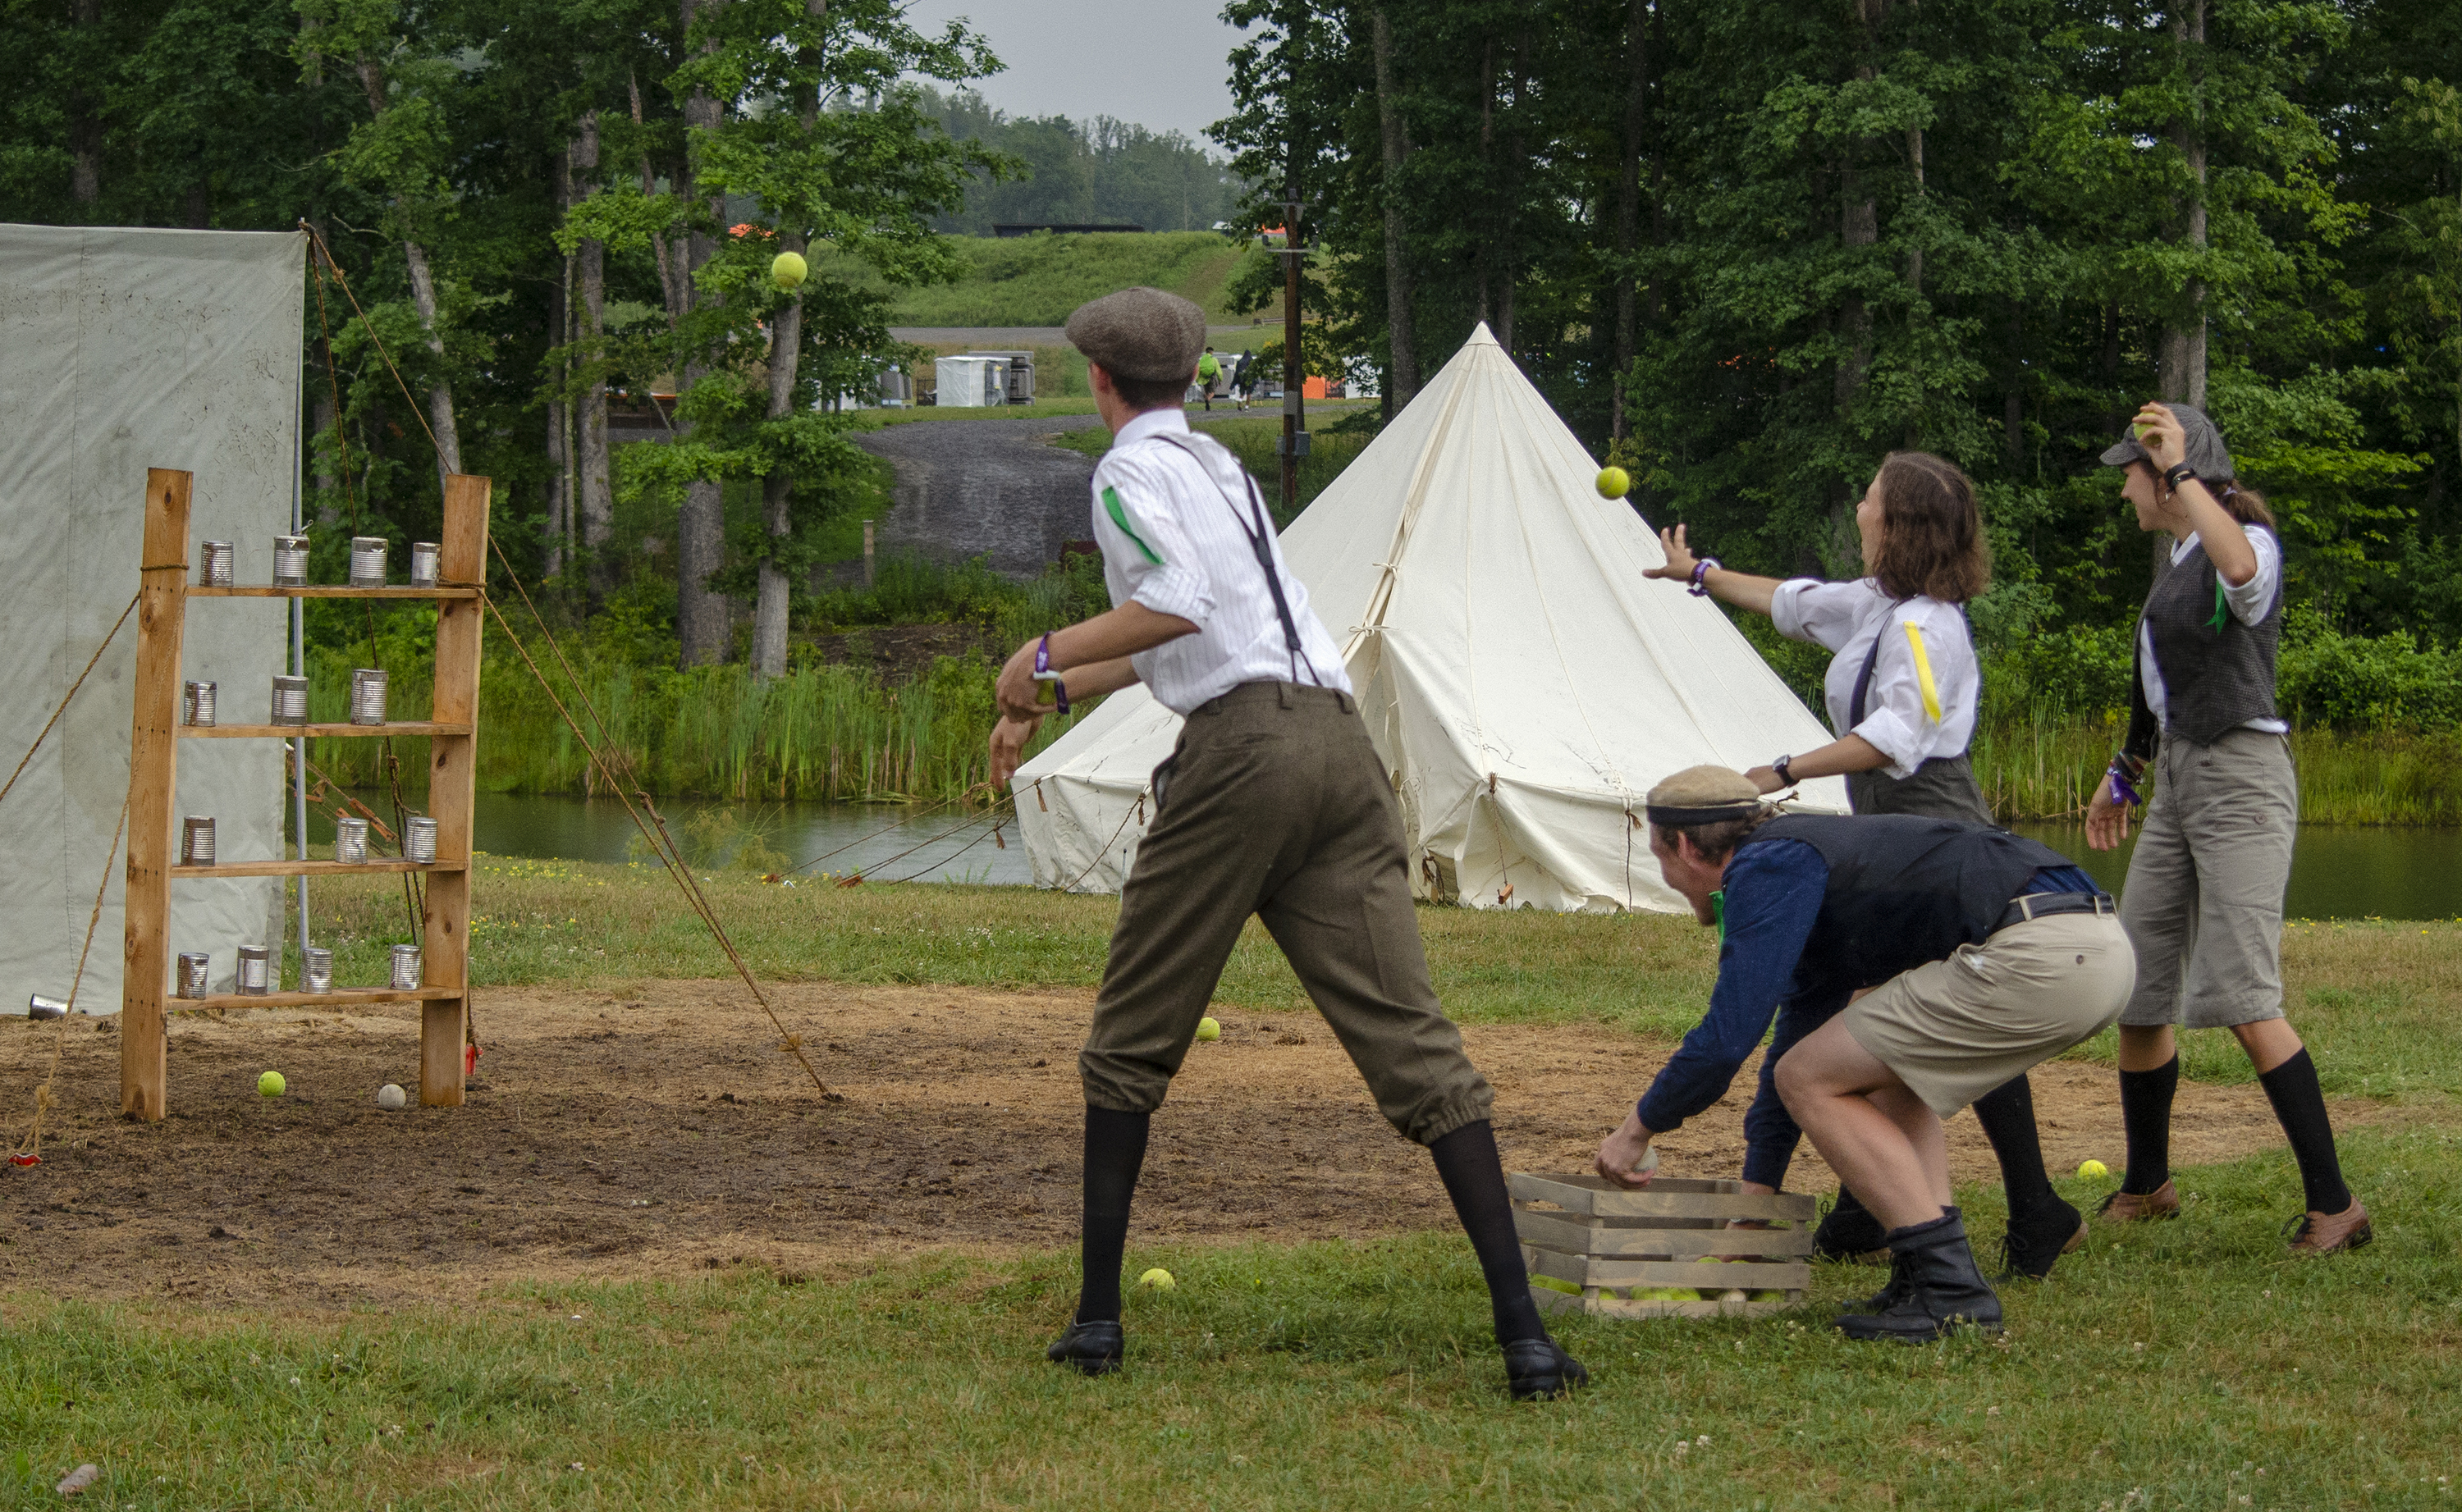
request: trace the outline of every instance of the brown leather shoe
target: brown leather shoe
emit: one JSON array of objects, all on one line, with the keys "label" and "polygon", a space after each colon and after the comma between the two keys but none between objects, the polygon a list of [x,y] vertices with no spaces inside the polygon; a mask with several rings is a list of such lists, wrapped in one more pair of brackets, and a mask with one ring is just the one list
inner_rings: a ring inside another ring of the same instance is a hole
[{"label": "brown leather shoe", "polygon": [[2134,1194],[2119,1190],[2108,1195],[2099,1206],[2098,1213],[2103,1222],[2114,1224],[2176,1217],[2181,1209],[2181,1201],[2172,1182],[2168,1179],[2159,1188],[2149,1194]]},{"label": "brown leather shoe", "polygon": [[2284,1233],[2289,1242],[2289,1252],[2295,1256],[2318,1256],[2359,1249],[2372,1242],[2372,1229],[2366,1210],[2355,1196],[2347,1210],[2335,1216],[2310,1211],[2285,1225]]}]

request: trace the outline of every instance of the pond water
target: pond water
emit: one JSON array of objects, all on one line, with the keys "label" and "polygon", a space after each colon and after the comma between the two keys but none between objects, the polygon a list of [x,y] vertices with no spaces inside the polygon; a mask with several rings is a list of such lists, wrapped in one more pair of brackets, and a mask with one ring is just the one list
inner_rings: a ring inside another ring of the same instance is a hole
[{"label": "pond water", "polygon": [[[761,805],[668,799],[660,808],[696,859],[723,861],[749,829],[791,864],[841,875],[860,868],[873,877],[1026,885],[1032,882],[1026,851],[1013,822],[1002,830],[1004,849],[994,842],[989,823],[945,811],[916,817],[896,806],[801,803]],[[2462,830],[2309,826],[2298,838],[2286,910],[2292,918],[2462,919]],[[494,855],[614,862],[646,858],[624,808],[615,800],[561,796],[480,794],[475,814],[477,848]],[[2108,854],[2087,849],[2082,826],[2024,825],[2019,830],[2070,856],[2115,893],[2121,886],[2134,841]],[[331,842],[331,820],[311,816],[312,841]],[[380,815],[386,808],[372,793],[362,796]]]}]

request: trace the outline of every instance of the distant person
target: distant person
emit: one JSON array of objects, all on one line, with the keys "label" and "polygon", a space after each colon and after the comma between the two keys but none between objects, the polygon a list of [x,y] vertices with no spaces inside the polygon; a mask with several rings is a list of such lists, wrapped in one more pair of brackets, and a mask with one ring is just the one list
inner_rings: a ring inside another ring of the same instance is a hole
[{"label": "distant person", "polygon": [[1213,348],[1207,345],[1199,360],[1196,371],[1206,411],[1210,412],[1212,398],[1221,373],[1220,363]]},{"label": "distant person", "polygon": [[[1989,825],[1995,821],[1972,772],[1968,750],[1978,711],[1981,676],[1964,607],[1989,585],[1989,551],[1971,482],[1955,465],[1925,452],[1897,452],[1885,458],[1855,511],[1867,577],[1844,583],[1751,577],[1690,551],[1683,524],[1660,532],[1668,562],[1646,575],[1689,584],[1693,592],[1768,615],[1782,634],[1833,650],[1825,680],[1826,704],[1837,740],[1748,773],[1762,793],[1774,792],[1808,777],[1844,774],[1855,814],[1914,814]],[[2004,1271],[2042,1279],[2086,1234],[2083,1216],[2054,1192],[2041,1154],[2029,1083],[2022,1075],[1974,1101],[1976,1117],[1999,1161],[2009,1208]],[[1760,1090],[1745,1120],[1748,1152],[1742,1177],[1751,1191],[1777,1190],[1800,1138],[1774,1086],[1774,1069],[1789,1048],[1837,1007],[1792,1000],[1763,1062]],[[1851,1187],[1844,1187],[1818,1233],[1817,1252],[1829,1257],[1853,1257],[1882,1248],[1880,1228]]]},{"label": "distant person", "polygon": [[2182,1208],[2168,1164],[2170,1111],[2178,1080],[2176,1028],[2228,1027],[2250,1058],[2301,1171],[2305,1213],[2284,1226],[2293,1256],[2358,1249],[2373,1238],[2367,1211],[2343,1182],[2331,1122],[2312,1058],[2283,1015],[2279,955],[2281,914],[2297,826],[2297,776],[2274,696],[2283,606],[2281,549],[2264,499],[2237,479],[2222,436],[2208,416],[2187,404],[2147,404],[2101,461],[2127,469],[2123,491],[2143,531],[2170,533],[2170,567],[2150,591],[2137,626],[2128,734],[2087,808],[2087,843],[2107,851],[2127,838],[2130,806],[2151,800],[2127,875],[2121,915],[2141,962],[2136,990],[2120,1021],[2119,1079],[2128,1155],[2125,1180],[2101,1211],[2112,1224],[2174,1217]]},{"label": "distant person", "polygon": [[1238,410],[1244,412],[1248,405],[1254,386],[1255,353],[1251,351],[1243,351],[1237,358],[1232,373],[1231,387]]},{"label": "distant person", "polygon": [[1756,782],[1732,770],[1701,765],[1670,776],[1646,795],[1649,843],[1666,880],[1706,926],[1724,919],[1717,975],[1706,1013],[1595,1157],[1597,1173],[1626,1187],[1646,1187],[1651,1143],[1718,1101],[1784,1003],[1818,1000],[1830,1008],[1817,1029],[1774,1057],[1784,1105],[1824,1157],[1877,1216],[1894,1267],[1888,1286],[1834,1324],[1850,1338],[1930,1343],[1963,1324],[1999,1332],[2002,1307],[1977,1267],[1950,1182],[1943,1122],[1954,1110],[2100,1032],[2118,1017],[2135,980],[2135,961],[2110,898],[2063,855],[1993,826],[1907,816],[1772,816]]},{"label": "distant person", "polygon": [[1092,519],[1113,608],[1020,646],[995,685],[1002,716],[988,742],[992,783],[1006,784],[1047,710],[1139,682],[1185,721],[1171,757],[1153,774],[1154,815],[1127,880],[1079,1068],[1085,1099],[1081,1296],[1072,1322],[1046,1354],[1089,1375],[1119,1369],[1125,1355],[1120,1271],[1132,1203],[1150,1129],[1248,918],[1260,916],[1397,1132],[1427,1146],[1489,1285],[1494,1328],[1515,1398],[1552,1398],[1587,1381],[1585,1370],[1554,1343],[1536,1311],[1491,1125],[1492,1095],[1433,991],[1414,911],[1397,801],[1360,714],[1339,650],[1288,569],[1255,483],[1222,444],[1192,431],[1180,403],[1205,333],[1199,307],[1156,289],[1131,288],[1080,307],[1067,322],[1113,444],[1094,472]]}]

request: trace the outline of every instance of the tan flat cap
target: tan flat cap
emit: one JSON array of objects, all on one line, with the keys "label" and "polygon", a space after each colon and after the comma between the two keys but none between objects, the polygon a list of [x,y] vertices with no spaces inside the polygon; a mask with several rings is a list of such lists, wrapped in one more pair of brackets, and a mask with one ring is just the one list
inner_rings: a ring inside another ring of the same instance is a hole
[{"label": "tan flat cap", "polygon": [[1652,788],[1646,797],[1647,818],[1653,824],[1673,826],[1711,823],[1728,820],[1751,818],[1764,806],[1759,787],[1741,773],[1717,765],[1695,765],[1672,775]]},{"label": "tan flat cap", "polygon": [[1067,338],[1081,353],[1115,376],[1150,382],[1191,377],[1204,345],[1206,329],[1202,309],[1191,301],[1156,288],[1140,287],[1124,289],[1085,304],[1071,313],[1065,327]]}]

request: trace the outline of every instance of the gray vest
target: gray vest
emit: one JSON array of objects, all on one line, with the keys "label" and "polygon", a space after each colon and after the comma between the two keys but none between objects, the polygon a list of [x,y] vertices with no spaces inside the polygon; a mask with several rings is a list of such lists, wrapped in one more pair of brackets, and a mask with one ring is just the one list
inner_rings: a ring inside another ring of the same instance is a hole
[{"label": "gray vest", "polygon": [[2162,577],[2149,597],[2139,622],[2140,633],[2132,636],[2131,721],[2127,750],[2149,755],[2159,733],[2145,698],[2142,662],[2145,632],[2149,632],[2166,693],[2170,730],[2197,745],[2212,745],[2229,731],[2251,720],[2278,717],[2274,694],[2283,600],[2281,575],[2264,615],[2255,627],[2243,624],[2223,602],[2219,574],[2199,542]]}]

